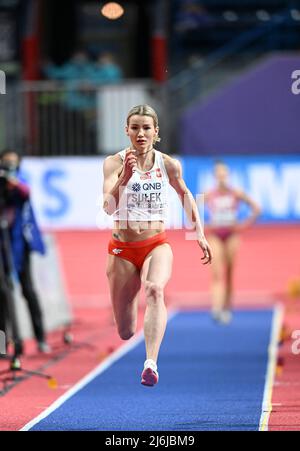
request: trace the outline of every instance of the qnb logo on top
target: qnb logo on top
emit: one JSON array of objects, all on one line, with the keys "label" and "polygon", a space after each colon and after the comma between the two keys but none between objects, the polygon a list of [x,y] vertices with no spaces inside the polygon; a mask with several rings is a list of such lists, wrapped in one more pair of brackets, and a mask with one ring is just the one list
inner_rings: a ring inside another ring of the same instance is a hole
[{"label": "qnb logo on top", "polygon": [[291,87],[291,90],[294,95],[296,95],[300,94],[300,70],[296,70],[292,72],[291,78],[294,80]]},{"label": "qnb logo on top", "polygon": [[135,192],[139,192],[141,189],[141,185],[138,183],[134,183],[132,186],[132,190]]},{"label": "qnb logo on top", "polygon": [[132,187],[132,191],[137,192],[139,192],[142,188],[144,191],[155,190],[161,190],[162,186],[162,184],[158,182],[152,183],[146,182],[141,185],[140,183],[133,183]]},{"label": "qnb logo on top", "polygon": [[150,183],[152,182],[146,182],[148,183],[143,183],[142,187],[144,191],[153,190],[161,190],[162,186],[162,184],[158,182]]},{"label": "qnb logo on top", "polygon": [[6,94],[6,76],[4,71],[0,70],[0,94]]}]

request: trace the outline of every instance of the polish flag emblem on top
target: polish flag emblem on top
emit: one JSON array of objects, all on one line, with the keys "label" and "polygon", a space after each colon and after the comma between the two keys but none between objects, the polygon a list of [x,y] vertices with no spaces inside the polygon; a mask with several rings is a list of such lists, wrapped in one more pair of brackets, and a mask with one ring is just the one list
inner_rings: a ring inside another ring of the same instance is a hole
[{"label": "polish flag emblem on top", "polygon": [[151,179],[151,174],[150,172],[146,172],[139,178],[142,180]]},{"label": "polish flag emblem on top", "polygon": [[160,168],[157,168],[156,171],[156,176],[157,178],[161,178],[162,176]]}]

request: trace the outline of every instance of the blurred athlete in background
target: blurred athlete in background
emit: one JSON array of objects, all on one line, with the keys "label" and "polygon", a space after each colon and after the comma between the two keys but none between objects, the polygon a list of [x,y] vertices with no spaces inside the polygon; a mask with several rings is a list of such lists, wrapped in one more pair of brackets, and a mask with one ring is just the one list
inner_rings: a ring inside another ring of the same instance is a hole
[{"label": "blurred athlete in background", "polygon": [[[209,215],[209,222],[206,231],[209,235],[209,241],[213,251],[214,259],[212,265],[212,281],[211,285],[212,299],[213,304],[212,309],[212,314],[214,319],[226,324],[230,322],[232,317],[232,300],[233,278],[234,263],[239,244],[239,233],[252,225],[260,213],[258,205],[247,195],[243,192],[231,187],[229,181],[229,170],[226,164],[222,162],[217,162],[214,167],[214,174],[216,183],[214,188],[205,194],[205,202]],[[240,202],[244,202],[250,207],[251,211],[250,216],[242,222],[237,222],[237,215]]]}]

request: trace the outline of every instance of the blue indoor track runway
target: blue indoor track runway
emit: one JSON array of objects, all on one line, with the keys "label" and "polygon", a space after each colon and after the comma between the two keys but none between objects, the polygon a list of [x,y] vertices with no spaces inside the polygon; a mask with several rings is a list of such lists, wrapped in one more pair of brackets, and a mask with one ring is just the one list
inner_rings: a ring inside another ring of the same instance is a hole
[{"label": "blue indoor track runway", "polygon": [[28,426],[28,430],[97,430],[112,431],[117,430],[144,431],[258,430],[261,416],[268,362],[268,349],[270,342],[273,314],[272,310],[244,310],[235,312],[232,323],[227,326],[216,324],[207,312],[193,311],[183,311],[176,314],[169,322],[161,350],[158,367],[160,376],[159,384],[154,388],[145,387],[140,384],[140,376],[145,357],[144,342],[140,341],[111,365],[80,388],[49,414]]}]

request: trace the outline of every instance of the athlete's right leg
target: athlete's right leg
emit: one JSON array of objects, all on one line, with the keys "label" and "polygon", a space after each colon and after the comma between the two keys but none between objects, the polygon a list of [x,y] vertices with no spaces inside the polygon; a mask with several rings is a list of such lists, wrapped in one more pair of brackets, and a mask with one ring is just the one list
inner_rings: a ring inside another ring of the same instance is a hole
[{"label": "athlete's right leg", "polygon": [[140,273],[136,266],[127,260],[109,254],[108,257],[106,274],[108,278],[111,298],[114,314],[118,329],[118,333],[123,340],[127,340],[133,336],[136,330],[137,324],[138,296],[141,286]]},{"label": "athlete's right leg", "polygon": [[144,330],[147,358],[156,362],[158,357],[160,346],[165,332],[167,320],[167,310],[164,301],[164,289],[171,276],[173,258],[173,254],[170,245],[166,243],[158,246],[149,253],[144,263],[146,272],[145,277],[145,282],[146,308],[144,318]]},{"label": "athlete's right leg", "polygon": [[211,285],[212,305],[212,309],[213,313],[217,313],[222,310],[224,306],[225,296],[225,288],[223,275],[224,271],[224,245],[221,239],[214,235],[209,236],[209,242],[211,246],[214,257],[212,261],[211,268]]}]

